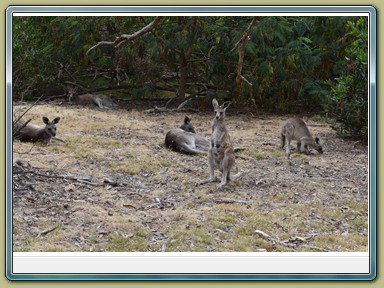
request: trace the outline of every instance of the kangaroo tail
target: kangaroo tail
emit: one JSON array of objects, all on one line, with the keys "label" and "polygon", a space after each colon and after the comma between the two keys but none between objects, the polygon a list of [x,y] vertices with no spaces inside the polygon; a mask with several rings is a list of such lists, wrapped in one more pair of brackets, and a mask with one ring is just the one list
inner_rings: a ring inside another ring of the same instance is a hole
[{"label": "kangaroo tail", "polygon": [[236,174],[232,175],[231,176],[231,180],[234,181],[241,178],[242,177],[248,173],[247,171],[239,171],[238,167],[236,167]]}]

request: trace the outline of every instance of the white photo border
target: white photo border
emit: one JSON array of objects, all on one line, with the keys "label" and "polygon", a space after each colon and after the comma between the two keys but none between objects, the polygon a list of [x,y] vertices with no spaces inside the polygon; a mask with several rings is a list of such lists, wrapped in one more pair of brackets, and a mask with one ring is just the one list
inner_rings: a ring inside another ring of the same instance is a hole
[{"label": "white photo border", "polygon": [[[224,5],[220,6],[130,6],[9,6],[6,13],[6,108],[6,275],[9,280],[128,280],[136,281],[141,280],[171,281],[190,280],[194,281],[225,280],[229,281],[252,280],[333,280],[372,280],[376,278],[377,270],[377,100],[377,85],[376,73],[377,69],[377,19],[375,7],[371,6],[241,6]],[[342,253],[284,253],[284,257],[279,253],[274,254],[246,253],[238,253],[239,261],[256,261],[256,265],[260,265],[259,260],[270,255],[281,260],[295,261],[295,258],[306,258],[318,261],[321,257],[339,259],[346,257],[347,262],[360,257],[365,259],[364,265],[368,265],[366,273],[351,270],[334,273],[328,271],[319,273],[315,271],[303,272],[272,272],[255,273],[251,271],[242,272],[236,267],[224,269],[225,272],[204,273],[200,271],[193,273],[184,270],[174,273],[179,269],[158,273],[153,271],[142,273],[117,272],[89,271],[76,273],[72,269],[67,270],[63,266],[61,271],[51,270],[44,273],[35,269],[38,265],[32,264],[43,259],[49,259],[47,267],[69,259],[69,263],[75,263],[80,260],[89,259],[90,263],[97,258],[101,259],[99,263],[112,263],[118,259],[124,263],[133,259],[137,259],[146,261],[152,261],[158,259],[165,261],[172,259],[177,266],[178,259],[189,262],[193,259],[202,259],[208,263],[214,258],[222,259],[226,258],[231,259],[232,254],[198,253],[174,253],[163,255],[165,253],[108,253],[104,252],[66,253],[31,253],[13,252],[12,197],[12,97],[12,16],[24,14],[29,16],[55,14],[62,16],[75,15],[84,15],[91,16],[98,13],[111,14],[123,13],[129,16],[165,14],[170,15],[183,14],[193,16],[206,16],[214,14],[233,16],[245,16],[257,14],[272,16],[279,14],[315,15],[365,15],[369,16],[369,111],[369,220],[369,252],[348,254]],[[24,261],[27,265],[18,265]]]}]

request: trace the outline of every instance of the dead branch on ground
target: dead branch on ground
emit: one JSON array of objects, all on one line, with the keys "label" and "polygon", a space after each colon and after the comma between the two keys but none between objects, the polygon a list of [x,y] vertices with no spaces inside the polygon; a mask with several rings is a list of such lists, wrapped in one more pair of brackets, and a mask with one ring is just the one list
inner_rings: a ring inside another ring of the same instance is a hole
[{"label": "dead branch on ground", "polygon": [[281,245],[287,247],[291,248],[295,248],[299,246],[319,251],[325,252],[329,252],[330,250],[322,248],[315,246],[304,244],[302,243],[307,239],[302,239],[298,237],[294,237],[285,241],[283,241],[279,240],[260,230],[255,230],[255,233],[269,241],[273,244]]},{"label": "dead branch on ground", "polygon": [[24,170],[20,171],[14,171],[13,175],[18,174],[34,174],[34,175],[48,178],[65,179],[70,180],[74,180],[81,183],[88,184],[94,186],[101,186],[105,184],[101,183],[97,183],[91,182],[89,181],[89,177],[85,177],[66,175],[52,175],[40,173],[36,172],[32,170]]},{"label": "dead branch on ground", "polygon": [[51,232],[52,232],[58,228],[60,226],[56,226],[52,228],[44,231],[40,233],[35,237],[38,238],[42,236],[44,236]]}]

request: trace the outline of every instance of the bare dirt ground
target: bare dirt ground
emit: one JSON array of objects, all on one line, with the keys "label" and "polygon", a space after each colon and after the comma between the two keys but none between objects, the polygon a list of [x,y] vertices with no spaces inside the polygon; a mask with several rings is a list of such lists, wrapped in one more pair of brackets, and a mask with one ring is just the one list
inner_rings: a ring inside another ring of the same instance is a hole
[{"label": "bare dirt ground", "polygon": [[[217,190],[215,183],[197,186],[198,182],[209,177],[207,155],[190,156],[168,150],[162,145],[168,129],[179,126],[187,113],[146,113],[140,109],[105,110],[53,103],[34,106],[23,119],[33,119],[32,123],[43,125],[41,117],[62,117],[57,126],[58,136],[67,143],[54,142],[50,145],[13,142],[13,157],[29,162],[29,167],[13,166],[13,231],[14,251],[238,251],[368,251],[368,146],[339,139],[329,125],[318,117],[306,120],[313,134],[319,135],[324,146],[324,154],[305,155],[293,153],[289,162],[280,146],[280,128],[287,116],[237,114],[232,106],[227,110],[227,124],[234,146],[246,148],[237,154],[236,164],[240,171],[247,172],[242,178],[228,184],[223,190]],[[189,113],[197,133],[209,139],[213,113]],[[30,106],[14,103],[15,116]]]}]

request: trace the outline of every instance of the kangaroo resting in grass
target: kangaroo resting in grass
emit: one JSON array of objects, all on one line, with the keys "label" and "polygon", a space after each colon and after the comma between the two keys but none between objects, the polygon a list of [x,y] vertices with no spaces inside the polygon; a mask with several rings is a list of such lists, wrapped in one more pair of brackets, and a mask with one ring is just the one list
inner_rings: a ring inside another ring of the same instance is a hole
[{"label": "kangaroo resting in grass", "polygon": [[166,135],[165,142],[165,146],[172,149],[176,151],[183,152],[188,154],[192,154],[207,153],[209,146],[209,142],[202,137],[196,134],[193,126],[189,117],[186,116],[183,123],[179,128],[175,128],[169,131]]},{"label": "kangaroo resting in grass", "polygon": [[56,137],[56,125],[59,121],[61,117],[57,117],[51,121],[46,117],[42,117],[43,121],[46,125],[42,127],[40,126],[28,123],[23,127],[24,124],[19,121],[15,123],[13,128],[14,134],[14,138],[24,142],[32,142],[41,141],[47,144],[50,144],[52,140],[58,140],[64,142],[64,141]]},{"label": "kangaroo resting in grass", "polygon": [[88,105],[93,106],[95,105],[102,109],[107,109],[117,107],[117,104],[113,102],[111,98],[106,95],[100,94],[93,94],[89,93],[80,95],[76,93],[72,90],[69,90],[69,98],[70,102],[73,102],[80,105]]},{"label": "kangaroo resting in grass", "polygon": [[317,137],[314,139],[309,131],[308,127],[302,119],[298,118],[289,118],[285,123],[282,129],[281,134],[281,148],[284,148],[284,144],[286,146],[286,150],[287,158],[290,158],[291,149],[290,142],[293,140],[297,141],[297,146],[296,151],[303,152],[310,155],[309,148],[310,146],[319,152],[319,153],[323,153],[323,149],[319,142],[319,138]]},{"label": "kangaroo resting in grass", "polygon": [[232,179],[231,175],[231,171],[235,164],[235,154],[233,146],[231,142],[230,136],[225,123],[225,113],[226,109],[230,106],[231,102],[228,101],[223,103],[222,105],[219,105],[216,99],[213,99],[212,102],[214,109],[215,116],[212,123],[212,130],[210,146],[208,150],[208,161],[210,172],[210,178],[202,182],[201,184],[217,181],[214,172],[216,169],[222,172],[221,182],[218,184],[218,188],[223,187],[227,182],[232,180],[240,176],[240,173],[236,175]]}]

